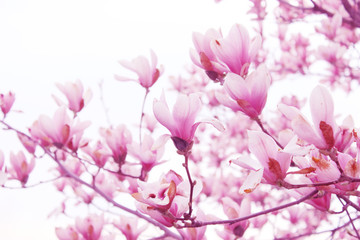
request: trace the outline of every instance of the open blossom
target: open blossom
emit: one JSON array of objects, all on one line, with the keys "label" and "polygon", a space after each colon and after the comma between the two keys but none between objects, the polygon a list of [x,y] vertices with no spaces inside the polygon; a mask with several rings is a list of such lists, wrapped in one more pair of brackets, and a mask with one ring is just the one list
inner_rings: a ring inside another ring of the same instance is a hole
[{"label": "open blossom", "polygon": [[76,218],[75,227],[78,232],[83,236],[84,240],[96,240],[101,239],[101,234],[104,224],[104,216],[102,215],[95,215],[93,214],[83,219],[81,218]]},{"label": "open blossom", "polygon": [[43,115],[41,115],[37,121],[35,121],[29,130],[33,138],[39,141],[44,146],[48,146],[53,145],[59,148],[66,147],[70,148],[71,150],[76,151],[79,145],[84,129],[88,127],[91,124],[88,122],[80,122],[72,119],[68,116],[64,107],[60,107],[54,114],[53,118]]},{"label": "open blossom", "polygon": [[[332,97],[325,87],[318,85],[312,92],[310,98],[310,105],[312,118],[314,126],[310,124],[297,108],[291,106],[287,106],[283,104],[279,104],[279,109],[287,118],[291,120],[291,126],[293,130],[298,136],[300,138],[311,144],[314,144],[317,148],[322,149],[330,149],[338,144],[344,145],[344,141],[337,141],[338,134],[342,139],[342,134],[339,135],[339,128],[335,121],[334,116],[334,109]],[[352,140],[349,137],[348,141]]]},{"label": "open blossom", "polygon": [[253,41],[250,41],[249,33],[244,26],[238,24],[234,24],[230,30],[229,35],[225,38],[219,38],[211,42],[211,48],[215,54],[228,68],[230,72],[243,76],[247,75],[250,64],[254,59],[261,45],[261,37],[257,36]]},{"label": "open blossom", "polygon": [[15,95],[11,92],[6,93],[8,94],[0,94],[0,106],[2,113],[3,111],[4,117],[9,112],[15,100]]},{"label": "open blossom", "polygon": [[102,129],[101,128],[100,133],[105,139],[106,143],[111,150],[112,152],[112,156],[115,162],[119,164],[123,164],[127,155],[127,145],[131,143],[132,141],[132,137],[130,132],[126,127],[125,125],[120,125],[115,128]]},{"label": "open blossom", "polygon": [[[82,84],[80,80],[75,81],[77,82],[67,82],[64,84],[57,83],[56,85],[61,92],[65,95],[68,101],[68,108],[75,113],[80,112],[83,108],[90,100],[92,96],[91,90],[87,90],[84,94],[84,89]],[[53,96],[55,100],[60,106],[63,105],[62,101],[56,97],[54,96]]]},{"label": "open blossom", "polygon": [[120,216],[120,221],[114,222],[114,226],[116,227],[123,233],[127,240],[134,240],[138,239],[139,235],[147,228],[147,225],[145,225],[139,226],[138,219],[138,218],[126,216]]},{"label": "open blossom", "polygon": [[[159,181],[150,183],[146,182],[138,181],[139,188],[137,193],[133,193],[132,196],[138,201],[137,208],[142,212],[149,215],[154,219],[166,226],[171,227],[176,220],[174,219],[181,217],[188,209],[188,200],[190,195],[189,188],[189,182],[183,180],[183,178],[172,170],[170,170],[167,174],[161,177]],[[198,196],[202,189],[201,181],[195,183],[193,194],[194,198]],[[171,218],[168,214],[173,216]]]},{"label": "open blossom", "polygon": [[[247,216],[250,215],[251,211],[251,205],[250,201],[246,198],[243,199],[240,205],[228,197],[225,197],[221,200],[223,204],[223,209],[225,213],[228,217],[230,219],[234,219]],[[232,231],[234,235],[238,237],[242,237],[249,225],[249,220],[244,220],[246,221],[241,221],[234,224],[229,225],[231,224],[225,226],[225,228]]]},{"label": "open blossom", "polygon": [[241,190],[247,193],[252,192],[261,181],[261,174],[265,181],[271,184],[276,184],[278,180],[282,180],[286,177],[286,173],[290,166],[291,161],[290,154],[280,151],[274,140],[269,136],[262,132],[254,131],[248,131],[249,139],[249,151],[257,157],[258,162],[250,159],[242,158],[237,159],[234,163],[239,165],[250,170],[255,171],[248,176],[244,183],[244,187],[241,188]]},{"label": "open blossom", "polygon": [[151,54],[151,64],[148,60],[148,59],[143,56],[139,56],[131,61],[119,61],[120,64],[124,67],[132,71],[137,74],[138,78],[136,79],[124,77],[116,75],[115,74],[115,79],[119,80],[120,81],[135,81],[140,83],[140,85],[147,89],[149,88],[156,82],[163,72],[163,66],[157,67],[157,57],[155,53],[151,50],[150,52]]},{"label": "open blossom", "polygon": [[190,56],[194,64],[201,68],[203,68],[210,79],[217,81],[223,82],[223,79],[225,75],[224,73],[228,71],[227,67],[221,63],[219,61],[211,48],[211,44],[210,44],[213,40],[222,38],[221,32],[217,31],[214,29],[209,29],[204,35],[200,33],[196,32],[192,35],[193,42],[195,46],[195,50],[193,49],[190,50]]},{"label": "open blossom", "polygon": [[140,161],[142,166],[142,170],[146,173],[150,171],[153,167],[160,163],[160,161],[159,161],[162,156],[164,152],[164,148],[163,147],[156,149],[152,149],[154,142],[153,138],[149,135],[146,134],[143,139],[142,143],[140,144],[136,143],[132,143],[132,145],[129,145],[128,148],[129,152]]},{"label": "open blossom", "polygon": [[33,157],[29,162],[26,158],[23,152],[22,153],[21,151],[16,154],[15,155],[12,151],[10,154],[10,160],[12,167],[10,171],[11,176],[16,179],[17,179],[23,184],[25,184],[28,180],[29,175],[33,169],[35,165],[35,160]]},{"label": "open blossom", "polygon": [[[155,99],[154,101],[153,108],[154,114],[157,120],[170,131],[172,139],[177,149],[181,151],[186,151],[190,147],[193,141],[194,135],[197,128],[201,122],[195,122],[196,117],[199,112],[201,108],[201,102],[199,96],[195,94],[186,95],[182,94],[179,95],[171,113],[165,99],[164,92],[161,96],[160,100]],[[220,130],[224,128],[214,121],[213,121],[206,122],[211,124],[218,129]]]},{"label": "open blossom", "polygon": [[251,118],[257,118],[261,113],[265,105],[267,98],[267,93],[271,82],[271,78],[267,70],[265,65],[260,65],[257,69],[244,79],[244,78],[237,74],[229,73],[226,78],[224,86],[226,92],[230,97],[230,98],[223,94],[218,92],[216,96],[219,102],[235,111],[240,111],[247,115]]}]

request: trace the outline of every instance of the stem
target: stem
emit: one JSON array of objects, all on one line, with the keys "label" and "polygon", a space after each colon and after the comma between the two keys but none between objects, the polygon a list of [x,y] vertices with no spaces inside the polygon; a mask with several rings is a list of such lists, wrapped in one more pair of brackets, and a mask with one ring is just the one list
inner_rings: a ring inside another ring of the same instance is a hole
[{"label": "stem", "polygon": [[296,205],[307,200],[311,198],[316,194],[318,193],[318,190],[313,191],[307,195],[293,202],[292,202],[276,207],[266,210],[256,213],[244,217],[236,218],[237,219],[223,220],[216,221],[202,222],[198,221],[196,222],[192,225],[189,227],[200,227],[208,225],[228,224],[233,224],[242,221],[250,219],[258,216],[267,214],[273,212]]},{"label": "stem", "polygon": [[271,137],[275,142],[281,149],[284,149],[284,147],[269,133],[264,127],[259,117],[253,119],[258,125],[264,133]]},{"label": "stem", "polygon": [[79,177],[69,171],[65,166],[60,163],[56,157],[51,154],[47,149],[43,149],[46,151],[47,155],[51,157],[59,166],[64,173],[69,177],[93,190],[101,196],[106,200],[111,203],[116,207],[132,214],[147,221],[155,226],[159,227],[168,236],[170,236],[176,239],[182,239],[182,238],[171,231],[166,227],[160,223],[136,211],[126,207],[118,203],[99,189],[95,184],[92,185],[79,178]]},{"label": "stem", "polygon": [[[53,159],[58,165],[63,172],[63,175],[71,178],[77,182],[86,186],[93,190],[110,203],[111,203],[116,207],[122,210],[132,214],[158,227],[162,230],[163,230],[165,235],[168,236],[172,237],[175,239],[182,240],[182,237],[174,233],[167,228],[167,227],[160,223],[136,211],[126,207],[118,203],[111,198],[102,191],[94,184],[92,185],[86,182],[71,172],[58,160],[56,156],[52,154],[49,149],[44,147],[40,145],[37,145],[42,148],[46,155]],[[2,120],[0,122],[1,123],[6,126],[9,130],[13,130],[17,133],[27,137],[36,143],[38,143],[26,134],[12,127],[6,123]]]},{"label": "stem", "polygon": [[[345,210],[348,216],[349,220],[358,239],[360,239],[360,236],[353,222],[353,219],[351,217],[349,212],[347,208],[345,208]],[[344,208],[345,206],[346,205],[342,202],[340,197],[338,196],[340,195],[337,196],[340,202],[343,206]]]},{"label": "stem", "polygon": [[139,130],[139,142],[141,147],[142,141],[141,133],[142,131],[142,125],[144,114],[144,110],[147,97],[149,92],[150,92],[149,88],[146,88],[146,90],[143,101],[142,105],[142,109],[140,121]]},{"label": "stem", "polygon": [[185,159],[185,163],[183,165],[186,171],[188,178],[188,179],[190,186],[190,193],[188,207],[189,205],[189,210],[187,214],[184,214],[184,218],[186,219],[190,219],[191,218],[192,210],[193,192],[194,186],[196,183],[197,182],[193,182],[191,176],[188,165],[189,155],[190,155],[189,152],[186,152],[184,155]]}]

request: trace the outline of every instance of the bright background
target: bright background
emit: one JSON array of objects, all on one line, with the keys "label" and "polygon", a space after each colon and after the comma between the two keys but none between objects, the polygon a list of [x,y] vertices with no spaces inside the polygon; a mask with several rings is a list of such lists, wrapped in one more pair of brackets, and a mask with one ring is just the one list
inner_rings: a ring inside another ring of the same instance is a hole
[{"label": "bright background", "polygon": [[[97,135],[97,126],[108,126],[100,98],[99,82],[103,82],[103,93],[104,102],[109,109],[110,122],[115,125],[122,123],[137,122],[144,90],[135,84],[120,83],[113,79],[114,74],[128,76],[129,72],[124,69],[116,62],[121,59],[130,60],[140,55],[149,56],[149,50],[153,49],[158,57],[158,62],[165,66],[165,74],[160,79],[160,84],[167,85],[168,76],[180,74],[190,64],[189,49],[192,45],[192,32],[196,31],[204,33],[208,28],[222,29],[223,33],[227,34],[229,28],[235,23],[247,24],[250,17],[246,13],[245,1],[233,0],[226,0],[217,4],[212,0],[183,0],[179,1],[161,0],[101,0],[96,1],[86,0],[0,0],[0,94],[10,90],[16,94],[16,101],[13,108],[19,112],[10,113],[8,120],[16,127],[24,131],[42,114],[52,116],[56,108],[52,94],[62,97],[54,84],[80,79],[86,88],[92,88],[93,98],[88,107],[81,113],[80,118],[84,120],[91,119],[94,126],[91,131]],[[55,226],[63,226],[72,223],[71,219],[48,218],[49,213],[59,206],[63,196],[55,191],[51,183],[29,189],[15,190],[0,189],[0,231],[1,239],[12,240],[43,240],[56,239],[54,232]],[[8,153],[19,149],[13,133],[0,133],[0,148],[5,154],[8,162]],[[33,182],[51,178],[51,174],[46,173],[49,161],[41,158],[37,163],[36,172],[29,178]],[[162,88],[157,88],[151,97],[158,97]]]}]

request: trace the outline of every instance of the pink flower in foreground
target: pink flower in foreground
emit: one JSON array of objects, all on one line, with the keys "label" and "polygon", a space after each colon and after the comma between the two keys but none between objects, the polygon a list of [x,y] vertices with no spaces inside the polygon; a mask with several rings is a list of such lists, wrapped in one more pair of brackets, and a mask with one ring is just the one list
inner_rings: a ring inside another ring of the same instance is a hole
[{"label": "pink flower in foreground", "polygon": [[[92,96],[92,94],[90,90],[84,93],[83,85],[82,84],[80,80],[75,81],[77,82],[66,82],[65,84],[61,84],[57,83],[56,85],[61,92],[65,95],[68,101],[68,108],[75,113],[80,112],[83,108],[90,100]],[[62,101],[57,98],[57,97],[53,96],[55,100],[60,106],[63,105]]]},{"label": "pink flower in foreground", "polygon": [[140,83],[140,85],[147,89],[151,87],[158,79],[163,72],[163,69],[161,65],[158,69],[157,66],[157,57],[155,53],[151,50],[150,52],[151,54],[151,63],[143,56],[139,56],[131,61],[132,62],[126,61],[119,61],[120,64],[124,67],[132,71],[138,75],[138,79],[129,78],[116,75],[115,74],[115,79],[119,80],[120,81],[135,81]]},{"label": "pink flower in foreground", "polygon": [[77,217],[75,225],[77,231],[83,236],[84,240],[96,240],[100,239],[101,232],[104,225],[104,218],[102,214],[101,216],[95,215],[91,215],[83,219]]},{"label": "pink flower in foreground", "polygon": [[[186,95],[182,94],[179,95],[171,113],[165,99],[164,92],[161,96],[160,100],[155,99],[154,101],[153,108],[154,114],[157,120],[170,131],[172,139],[176,147],[180,151],[185,151],[189,150],[193,141],[195,131],[201,122],[195,122],[196,117],[199,112],[201,108],[201,102],[199,96],[195,94]],[[206,122],[211,124],[218,129],[221,130],[223,127],[219,125],[219,123],[212,121]]]},{"label": "pink flower in foreground", "polygon": [[290,166],[291,161],[290,154],[285,153],[280,151],[279,148],[273,139],[269,136],[262,132],[252,131],[248,131],[249,139],[249,148],[250,152],[256,156],[263,169],[263,177],[268,183],[272,184],[276,184],[278,180],[282,180],[286,177],[286,173]]},{"label": "pink flower in foreground", "polygon": [[239,75],[244,77],[247,75],[250,64],[254,59],[258,51],[261,46],[261,37],[257,36],[251,43],[248,31],[244,27],[238,24],[234,24],[226,38],[219,38],[211,42],[211,48],[215,54],[228,68],[231,72]]},{"label": "pink flower in foreground", "polygon": [[203,68],[210,79],[214,81],[218,81],[222,83],[225,75],[224,73],[228,71],[227,67],[220,63],[216,56],[211,48],[210,44],[213,40],[222,38],[221,33],[213,29],[209,29],[203,36],[201,33],[194,32],[192,37],[195,48],[190,50],[190,56],[194,64],[201,68]]},{"label": "pink flower in foreground", "polygon": [[25,184],[28,180],[29,175],[30,173],[33,169],[35,165],[35,159],[33,158],[28,162],[23,152],[22,153],[21,151],[16,154],[15,154],[11,152],[10,155],[10,160],[12,167],[10,174],[11,174],[13,178],[17,179],[23,184]]},{"label": "pink flower in foreground", "polygon": [[[291,106],[287,106],[283,104],[279,104],[279,109],[287,118],[291,120],[291,125],[293,130],[298,137],[315,146],[320,149],[330,149],[335,146],[336,142],[337,135],[339,134],[339,127],[336,125],[334,117],[334,109],[332,97],[325,87],[318,85],[312,92],[310,98],[310,106],[312,118],[314,126],[309,123],[297,108]],[[339,142],[339,144],[343,145],[343,142]]]},{"label": "pink flower in foreground", "polygon": [[2,112],[3,112],[5,118],[6,115],[10,110],[15,100],[15,95],[11,92],[10,92],[6,94],[0,94],[0,107]]},{"label": "pink flower in foreground", "polygon": [[54,114],[53,119],[47,116],[41,115],[37,121],[36,120],[29,130],[33,138],[40,141],[43,146],[53,145],[58,148],[67,147],[74,151],[76,151],[79,145],[84,129],[88,127],[91,124],[88,122],[80,122],[76,120],[69,118],[64,107],[60,107]]},{"label": "pink flower in foreground", "polygon": [[265,105],[267,98],[267,93],[271,82],[271,78],[267,70],[265,65],[260,65],[257,69],[244,79],[244,78],[237,74],[229,73],[226,78],[224,86],[225,90],[230,97],[230,98],[221,93],[217,93],[216,96],[219,102],[235,111],[240,111],[247,115],[251,118],[257,118],[261,113]]}]

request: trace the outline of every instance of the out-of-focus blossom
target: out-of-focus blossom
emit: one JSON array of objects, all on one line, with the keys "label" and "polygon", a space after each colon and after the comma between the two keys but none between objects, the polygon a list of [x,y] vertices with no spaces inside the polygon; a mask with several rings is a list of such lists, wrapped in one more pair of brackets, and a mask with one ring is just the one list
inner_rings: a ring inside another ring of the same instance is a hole
[{"label": "out-of-focus blossom", "polygon": [[147,89],[149,88],[156,82],[163,72],[163,66],[157,67],[157,57],[155,53],[151,50],[150,52],[151,54],[151,63],[149,63],[148,59],[143,56],[139,56],[131,61],[132,62],[126,61],[119,61],[120,64],[124,67],[132,71],[137,74],[138,78],[136,79],[124,77],[116,75],[115,74],[115,79],[119,80],[120,81],[132,81],[139,82],[141,86],[142,86]]},{"label": "out-of-focus blossom", "polygon": [[104,216],[102,215],[96,215],[92,214],[85,218],[76,218],[75,227],[78,232],[83,236],[84,240],[96,240],[101,239],[101,234],[104,224]]},{"label": "out-of-focus blossom", "polygon": [[164,148],[162,147],[161,147],[157,149],[153,149],[154,141],[151,136],[146,134],[143,139],[141,143],[142,144],[133,143],[127,147],[130,153],[130,154],[137,158],[139,160],[140,160],[142,166],[142,170],[146,173],[150,171],[153,167],[160,163],[159,161],[162,156],[164,152]]},{"label": "out-of-focus blossom", "polygon": [[257,118],[261,113],[265,105],[267,99],[267,95],[268,89],[270,85],[271,79],[265,65],[260,65],[257,69],[244,79],[240,76],[236,74],[230,73],[227,75],[224,86],[225,90],[230,97],[230,98],[223,94],[218,92],[216,96],[219,102],[235,111],[240,111],[247,115],[251,118]]},{"label": "out-of-focus blossom", "polygon": [[1,111],[3,112],[4,118],[6,115],[10,110],[15,100],[15,95],[11,92],[6,93],[8,94],[0,94],[0,105]]},{"label": "out-of-focus blossom", "polygon": [[174,144],[179,151],[185,151],[189,150],[193,141],[194,135],[196,130],[200,123],[206,122],[211,124],[219,130],[223,130],[223,126],[219,122],[215,121],[204,121],[194,122],[201,108],[201,102],[199,96],[195,94],[186,95],[182,94],[179,95],[171,113],[165,99],[164,92],[161,96],[160,100],[155,99],[154,101],[153,108],[154,114],[157,120],[170,131],[171,135],[171,139],[173,140]]},{"label": "out-of-focus blossom", "polygon": [[115,128],[102,129],[100,130],[100,134],[104,137],[106,142],[108,146],[111,150],[112,152],[112,156],[115,162],[121,165],[123,164],[126,158],[127,154],[127,145],[131,143],[132,141],[132,137],[130,132],[126,127],[125,125],[120,125]]},{"label": "out-of-focus blossom", "polygon": [[10,174],[13,178],[19,180],[24,186],[28,180],[29,175],[33,169],[35,165],[35,160],[33,157],[29,162],[26,158],[23,152],[19,151],[16,155],[12,151],[10,154],[10,162],[12,167],[9,172],[10,172]]},{"label": "out-of-focus blossom", "polygon": [[59,240],[80,240],[78,232],[71,226],[69,226],[65,228],[56,228],[55,231],[56,235]]},{"label": "out-of-focus blossom", "polygon": [[[224,197],[221,201],[222,201],[224,213],[227,215],[229,219],[234,219],[247,216],[250,215],[251,211],[251,204],[249,200],[245,198],[242,200],[241,205],[240,205],[228,197]],[[232,224],[226,225],[225,228],[231,231],[234,235],[238,237],[242,237],[249,225],[249,220],[244,220],[246,221],[242,221]]]},{"label": "out-of-focus blossom", "polygon": [[74,120],[68,117],[65,107],[60,107],[54,114],[53,118],[43,115],[41,115],[37,121],[35,121],[29,130],[33,138],[39,141],[41,145],[46,147],[52,145],[58,148],[68,147],[70,150],[75,151],[80,147],[80,142],[82,139],[83,132],[90,124],[90,122],[79,122],[78,119]]},{"label": "out-of-focus blossom", "polygon": [[118,221],[114,222],[114,226],[120,230],[123,233],[127,240],[134,240],[138,239],[139,235],[147,228],[147,225],[145,225],[139,226],[138,219],[134,217],[126,216],[120,216],[120,221]]},{"label": "out-of-focus blossom", "polygon": [[[61,92],[65,95],[68,101],[68,108],[75,113],[77,113],[81,111],[87,104],[90,100],[92,96],[92,93],[89,88],[84,94],[84,89],[82,84],[80,80],[75,81],[77,82],[67,82],[64,84],[57,83],[56,85]],[[64,104],[60,99],[55,96],[53,96],[55,101],[56,101],[59,106],[64,105]]]},{"label": "out-of-focus blossom", "polygon": [[111,154],[110,150],[103,145],[99,140],[94,146],[87,145],[86,147],[82,148],[83,151],[89,156],[90,156],[97,166],[101,168],[104,167],[104,166],[111,155]]}]

